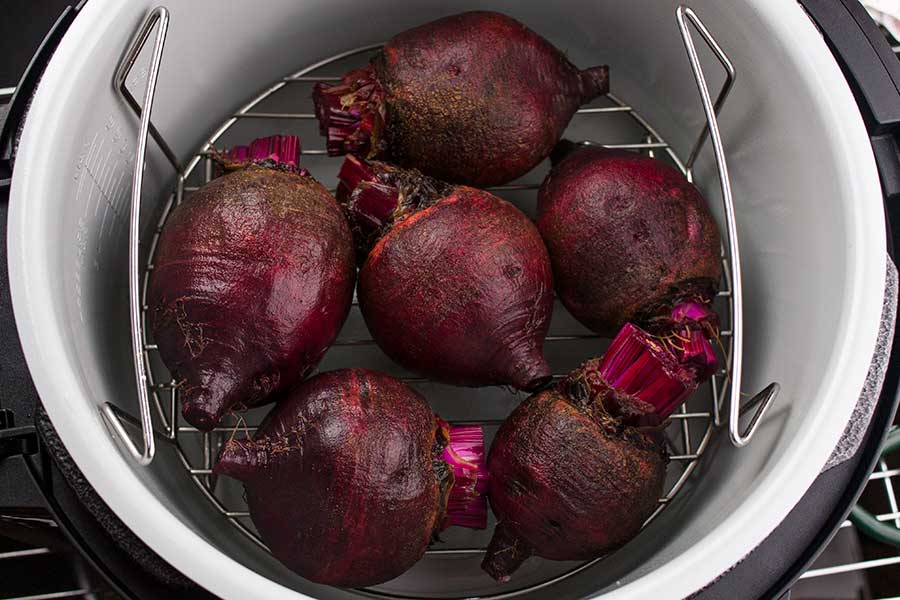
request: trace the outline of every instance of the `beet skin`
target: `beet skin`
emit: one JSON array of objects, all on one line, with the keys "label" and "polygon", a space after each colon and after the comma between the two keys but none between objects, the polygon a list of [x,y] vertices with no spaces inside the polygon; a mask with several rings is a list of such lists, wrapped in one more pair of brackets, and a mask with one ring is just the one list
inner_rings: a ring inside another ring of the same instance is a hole
[{"label": "beet skin", "polygon": [[547,157],[579,106],[608,91],[608,69],[604,66],[580,71],[554,46],[516,20],[500,13],[477,11],[445,17],[398,34],[372,60],[370,66],[347,74],[338,85],[317,84],[314,94],[322,134],[327,136],[329,154],[355,153],[365,158],[384,157],[442,180],[481,187],[505,183],[523,175]]},{"label": "beet skin", "polygon": [[364,163],[350,155],[342,168],[338,196],[346,207],[354,234],[368,252],[359,274],[358,298],[367,326],[381,349],[397,362],[424,375],[450,383],[469,386],[508,384],[524,390],[534,389],[549,379],[551,373],[541,351],[552,313],[553,285],[549,260],[540,235],[529,219],[511,204],[487,192],[463,186],[452,186],[381,163]]},{"label": "beet skin", "polygon": [[[255,405],[296,384],[317,364],[349,313],[355,276],[352,236],[338,204],[326,189],[311,177],[297,172],[295,160],[273,155],[212,180],[173,209],[160,236],[148,290],[151,328],[162,357],[179,386],[185,420],[202,430],[210,430],[229,409]],[[293,135],[257,141],[253,149],[262,144],[290,144],[299,151]]]},{"label": "beet skin", "polygon": [[[603,358],[590,360],[557,385],[529,397],[504,421],[491,446],[488,465],[491,474],[490,503],[499,521],[482,566],[494,578],[504,582],[531,554],[554,560],[588,560],[604,555],[630,540],[656,508],[663,489],[667,459],[658,427],[706,376],[681,359],[655,337],[629,324],[618,334]],[[699,332],[694,338],[714,367],[715,359],[707,338]]]},{"label": "beet skin", "polygon": [[[258,429],[253,440],[227,442],[213,472],[234,477],[244,482],[251,518],[274,556],[299,574],[315,582],[344,587],[372,586],[400,575],[422,557],[433,536],[446,525],[445,517],[461,478],[453,476],[441,452],[447,444],[443,435],[447,428],[432,412],[423,397],[400,381],[372,371],[359,369],[328,372],[310,379],[277,404]],[[478,428],[479,453],[476,467],[483,478],[483,441]],[[481,495],[480,522],[483,529],[486,507]],[[450,441],[453,445],[454,428],[450,426]]]},{"label": "beet skin", "polygon": [[515,410],[499,431],[492,445],[488,465],[492,475],[491,506],[500,521],[485,559],[484,568],[497,580],[506,580],[522,561],[533,554],[552,560],[589,560],[615,549],[634,536],[657,505],[664,481],[666,459],[660,447],[637,432],[617,433],[615,423],[605,426],[584,412],[555,388],[531,397]]},{"label": "beet skin", "polygon": [[[673,317],[673,310],[683,303],[692,303],[697,310],[709,305],[715,295],[722,272],[719,233],[702,195],[679,172],[657,160],[628,152],[591,147],[571,151],[554,166],[540,189],[537,224],[550,254],[559,296],[569,311],[587,327],[602,335],[613,335],[626,321],[643,325],[655,331],[672,330],[672,320],[679,320],[694,311],[681,310]],[[712,310],[705,310],[707,321],[701,324],[714,336],[716,323]]]}]

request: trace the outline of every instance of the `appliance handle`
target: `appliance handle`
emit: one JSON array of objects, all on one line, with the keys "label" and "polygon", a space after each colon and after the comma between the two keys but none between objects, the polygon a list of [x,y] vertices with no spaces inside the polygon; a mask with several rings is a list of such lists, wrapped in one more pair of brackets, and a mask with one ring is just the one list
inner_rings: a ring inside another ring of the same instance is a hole
[{"label": "appliance handle", "polygon": [[[114,403],[106,402],[101,408],[101,414],[110,429],[139,466],[149,466],[155,454],[155,439],[151,414],[145,358],[146,348],[142,325],[142,305],[139,258],[140,254],[140,218],[143,177],[148,139],[152,136],[177,172],[181,172],[180,166],[173,152],[151,122],[152,106],[168,28],[169,14],[165,7],[159,6],[148,13],[130,44],[128,49],[114,76],[114,86],[128,103],[140,120],[132,181],[129,226],[129,305],[132,354],[136,387],[138,399],[143,448],[139,449],[125,430]],[[128,76],[142,50],[156,29],[142,106],[138,104],[126,84]]]}]

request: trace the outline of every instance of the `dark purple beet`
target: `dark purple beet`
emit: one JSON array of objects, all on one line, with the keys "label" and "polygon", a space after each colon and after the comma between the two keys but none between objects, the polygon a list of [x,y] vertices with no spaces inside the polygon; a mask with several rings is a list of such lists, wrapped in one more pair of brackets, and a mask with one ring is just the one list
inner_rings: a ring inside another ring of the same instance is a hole
[{"label": "dark purple beet", "polygon": [[[554,560],[591,560],[615,549],[634,537],[656,507],[663,488],[667,460],[659,431],[661,422],[699,385],[698,371],[651,335],[630,324],[625,326],[602,358],[590,360],[557,385],[529,397],[505,420],[491,446],[488,463],[491,474],[490,503],[499,521],[482,566],[493,577],[504,582],[531,554]],[[695,332],[692,336],[705,358],[705,369],[714,368],[716,358],[703,332]]]},{"label": "dark purple beet", "polygon": [[553,283],[547,252],[533,223],[511,204],[484,191],[462,186],[453,186],[383,163],[366,163],[348,155],[340,174],[339,199],[345,206],[364,261],[359,275],[358,300],[369,330],[380,347],[397,362],[424,375],[458,385],[510,384],[520,389],[534,389],[549,379],[551,373],[541,351],[552,313]]},{"label": "dark purple beet", "polygon": [[372,371],[357,369],[328,372],[310,379],[274,407],[251,440],[227,442],[213,472],[231,476],[243,481],[252,520],[275,557],[301,575],[315,582],[344,587],[371,586],[402,574],[422,556],[433,536],[450,524],[484,529],[486,522],[484,448],[480,427],[448,425],[435,416],[422,396],[397,379]]},{"label": "dark purple beet", "polygon": [[579,105],[608,92],[608,69],[605,65],[580,71],[554,46],[513,18],[494,12],[477,11],[448,16],[401,33],[392,38],[366,68],[348,73],[338,85],[318,84],[313,94],[322,135],[326,135],[329,154],[354,153],[364,158],[384,157],[442,180],[481,187],[505,183],[521,176],[547,157]]},{"label": "dark purple beet", "polygon": [[685,323],[696,323],[714,336],[718,324],[710,306],[722,274],[719,231],[701,194],[680,173],[660,161],[628,152],[591,147],[571,151],[555,164],[539,191],[538,227],[550,253],[558,293],[565,306],[583,324],[602,335],[612,335],[627,321],[664,333],[682,329]]},{"label": "dark purple beet", "polygon": [[221,159],[226,168],[235,169],[200,188],[172,211],[160,236],[148,292],[151,328],[162,357],[179,386],[185,420],[202,430],[212,429],[229,409],[255,405],[296,384],[318,363],[346,318],[351,304],[355,273],[352,237],[338,204],[323,186],[296,167],[300,148],[295,136],[277,136],[256,141],[250,148],[240,147]]}]

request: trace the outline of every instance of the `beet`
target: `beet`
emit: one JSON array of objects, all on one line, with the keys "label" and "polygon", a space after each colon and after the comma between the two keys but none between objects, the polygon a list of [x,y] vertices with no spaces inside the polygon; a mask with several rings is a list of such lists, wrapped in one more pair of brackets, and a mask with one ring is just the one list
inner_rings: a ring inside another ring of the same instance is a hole
[{"label": "beet", "polygon": [[359,276],[358,301],[369,330],[382,350],[401,365],[434,379],[465,386],[508,384],[524,390],[534,389],[552,377],[541,351],[552,313],[553,287],[550,263],[540,235],[530,220],[511,204],[485,191],[442,183],[413,170],[404,170],[379,162],[367,163],[348,155],[339,175],[338,197],[346,209],[363,261]]},{"label": "beet", "polygon": [[402,166],[414,168],[442,180],[481,187],[506,183],[521,176],[547,157],[579,106],[608,91],[608,67],[602,66],[579,71],[556,47],[517,21],[500,13],[477,11],[453,15],[410,29],[393,37],[365,68],[350,72],[337,85],[317,84],[313,94],[321,132],[326,137],[329,155],[353,153],[365,158],[385,157]]},{"label": "beet", "polygon": [[661,423],[699,385],[698,373],[714,368],[716,360],[709,342],[701,331],[691,336],[700,355],[690,362],[674,354],[667,345],[630,323],[618,334],[602,358],[588,361],[555,386],[528,397],[504,422],[491,445],[488,464],[491,475],[490,504],[499,520],[482,566],[494,578],[504,582],[531,554],[554,560],[591,560],[617,548],[637,534],[645,520],[652,514],[663,491],[667,458],[661,439]]},{"label": "beet", "polygon": [[173,209],[160,236],[148,291],[151,329],[162,358],[179,385],[185,420],[202,430],[211,430],[228,410],[262,403],[299,382],[318,362],[336,336],[350,309],[355,276],[352,236],[337,202],[322,185],[297,167],[300,146],[295,136],[276,136],[255,141],[251,147],[238,147],[220,158],[225,168],[234,170],[206,184]]},{"label": "beet", "polygon": [[641,325],[658,334],[681,330],[686,324],[707,330],[711,336],[717,333],[717,320],[710,306],[722,275],[721,244],[717,227],[701,194],[679,172],[660,161],[628,152],[592,147],[573,149],[574,144],[561,143],[561,159],[554,165],[539,191],[537,224],[551,256],[558,294],[566,307],[582,324],[598,333],[612,336],[626,321]]},{"label": "beet", "polygon": [[403,383],[386,375],[360,368],[323,373],[307,381],[274,407],[251,440],[227,442],[213,471],[242,480],[252,520],[275,558],[311,581],[343,587],[369,586],[386,581],[403,573],[423,555],[432,537],[449,525],[485,528],[487,509],[484,494],[487,484],[482,433],[480,427],[449,425],[435,416],[422,396]]}]

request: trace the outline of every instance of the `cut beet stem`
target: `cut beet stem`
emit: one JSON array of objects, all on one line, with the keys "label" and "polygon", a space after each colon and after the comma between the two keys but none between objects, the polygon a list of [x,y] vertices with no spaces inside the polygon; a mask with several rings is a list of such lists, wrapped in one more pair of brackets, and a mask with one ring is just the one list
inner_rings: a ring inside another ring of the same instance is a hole
[{"label": "cut beet stem", "polygon": [[486,466],[485,449],[482,429],[478,426],[465,426],[451,425],[439,419],[440,426],[449,441],[442,451],[440,458],[450,467],[454,480],[449,493],[446,517],[444,521],[444,527],[461,526],[476,529],[484,529],[487,525],[487,500],[486,495],[489,479]]}]

